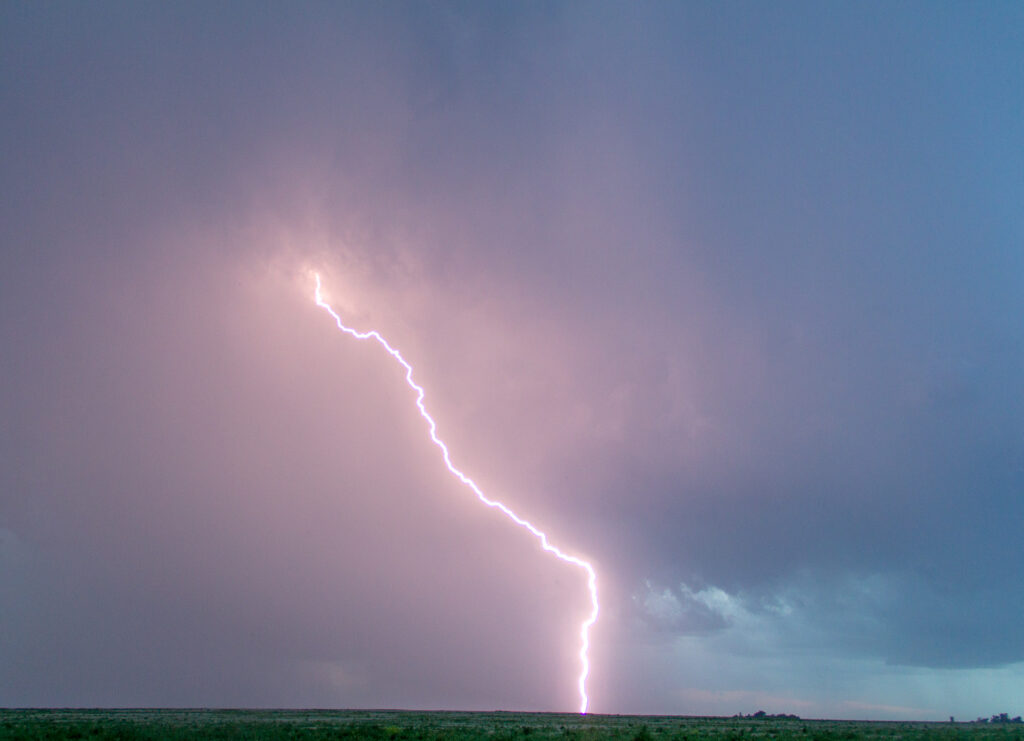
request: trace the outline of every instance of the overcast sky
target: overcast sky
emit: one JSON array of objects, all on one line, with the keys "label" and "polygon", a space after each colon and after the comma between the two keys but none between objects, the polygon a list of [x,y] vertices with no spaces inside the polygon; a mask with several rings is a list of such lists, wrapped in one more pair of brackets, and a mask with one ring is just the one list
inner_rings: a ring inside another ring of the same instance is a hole
[{"label": "overcast sky", "polygon": [[285,706],[575,710],[577,631],[588,605],[581,572],[551,558],[446,473],[396,364],[377,347],[342,336],[312,300],[313,269],[350,325],[378,329],[410,359],[457,466],[597,567],[603,612],[592,636],[591,711],[615,713],[726,714],[763,710],[821,717],[948,719],[1024,710],[1024,6],[1017,2],[395,3],[2,3],[0,16],[0,706]]}]

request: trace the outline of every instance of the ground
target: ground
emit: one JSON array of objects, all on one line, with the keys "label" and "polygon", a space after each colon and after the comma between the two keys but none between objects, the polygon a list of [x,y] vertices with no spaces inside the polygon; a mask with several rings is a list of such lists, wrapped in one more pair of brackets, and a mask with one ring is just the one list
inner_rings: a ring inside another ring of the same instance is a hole
[{"label": "ground", "polygon": [[500,712],[482,713],[454,712],[296,710],[35,710],[0,710],[0,739],[128,739],[209,739],[231,741],[275,741],[279,739],[481,739],[581,739],[657,739],[743,741],[852,741],[858,739],[945,739],[960,741],[1024,741],[1024,724],[887,722],[661,716],[630,716]]},{"label": "ground", "polygon": [[739,741],[799,739],[803,741],[852,741],[856,739],[946,739],[960,741],[1024,741],[1024,726],[1019,724],[907,723],[853,721],[806,721],[787,718],[720,717],[694,717],[667,715],[582,715],[571,713],[497,712],[430,712],[391,710],[55,710],[0,710],[0,739],[213,739],[259,741],[282,739],[491,739],[673,739]]}]

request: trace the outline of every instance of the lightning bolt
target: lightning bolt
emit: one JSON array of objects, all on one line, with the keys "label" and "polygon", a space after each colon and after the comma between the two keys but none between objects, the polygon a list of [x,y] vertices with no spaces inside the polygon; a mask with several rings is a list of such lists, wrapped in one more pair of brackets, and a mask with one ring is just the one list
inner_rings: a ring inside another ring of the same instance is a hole
[{"label": "lightning bolt", "polygon": [[589,650],[590,644],[589,631],[598,618],[599,609],[596,572],[590,563],[576,556],[570,555],[550,543],[547,535],[537,527],[501,502],[487,497],[473,480],[452,464],[447,445],[437,436],[437,426],[424,404],[425,390],[413,380],[413,368],[404,358],[398,350],[394,348],[376,331],[360,332],[345,325],[329,303],[324,300],[321,293],[321,280],[319,274],[315,274],[316,281],[315,302],[333,318],[339,330],[359,340],[374,339],[405,369],[405,378],[408,385],[416,394],[416,405],[421,416],[427,423],[431,440],[439,448],[448,471],[473,492],[479,501],[491,508],[498,510],[517,525],[530,533],[539,541],[541,548],[562,561],[582,569],[586,573],[591,605],[590,613],[581,625],[579,634],[581,643],[579,654],[581,669],[578,679],[578,689],[580,697],[580,714],[586,714],[589,700],[586,690],[586,681],[590,671]]}]

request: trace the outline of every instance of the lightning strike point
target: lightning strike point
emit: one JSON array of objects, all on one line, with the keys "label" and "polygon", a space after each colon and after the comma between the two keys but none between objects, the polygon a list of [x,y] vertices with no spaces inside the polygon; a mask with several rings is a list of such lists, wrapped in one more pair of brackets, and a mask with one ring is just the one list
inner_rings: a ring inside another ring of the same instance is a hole
[{"label": "lightning strike point", "polygon": [[321,279],[319,273],[314,273],[316,281],[315,302],[333,318],[339,330],[359,340],[375,339],[405,370],[405,378],[408,385],[416,394],[416,405],[422,418],[426,421],[431,440],[440,449],[444,463],[450,473],[472,491],[480,502],[499,511],[518,526],[526,530],[537,539],[542,549],[564,562],[585,571],[591,606],[590,613],[582,623],[579,632],[581,647],[578,655],[581,666],[578,682],[581,714],[587,714],[589,699],[586,690],[586,683],[590,670],[589,651],[590,643],[589,630],[597,621],[599,610],[596,572],[590,563],[576,556],[567,554],[550,543],[546,534],[530,522],[499,501],[488,498],[474,481],[452,464],[447,446],[437,435],[437,425],[426,409],[424,402],[425,390],[413,380],[413,369],[398,350],[394,348],[375,330],[360,332],[345,325],[329,303],[324,300],[321,293]]}]

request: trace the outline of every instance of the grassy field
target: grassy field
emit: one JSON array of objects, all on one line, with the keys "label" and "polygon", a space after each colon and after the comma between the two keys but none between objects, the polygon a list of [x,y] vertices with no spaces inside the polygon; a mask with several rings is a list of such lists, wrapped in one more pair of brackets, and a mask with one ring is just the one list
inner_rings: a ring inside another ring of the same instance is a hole
[{"label": "grassy field", "polygon": [[257,710],[95,710],[0,710],[0,739],[197,739],[271,741],[290,739],[505,739],[624,739],[656,739],[741,741],[798,739],[802,741],[851,741],[855,739],[944,739],[964,741],[1024,741],[1024,724],[888,722],[653,716],[628,716],[495,712],[491,713],[399,711]]}]

